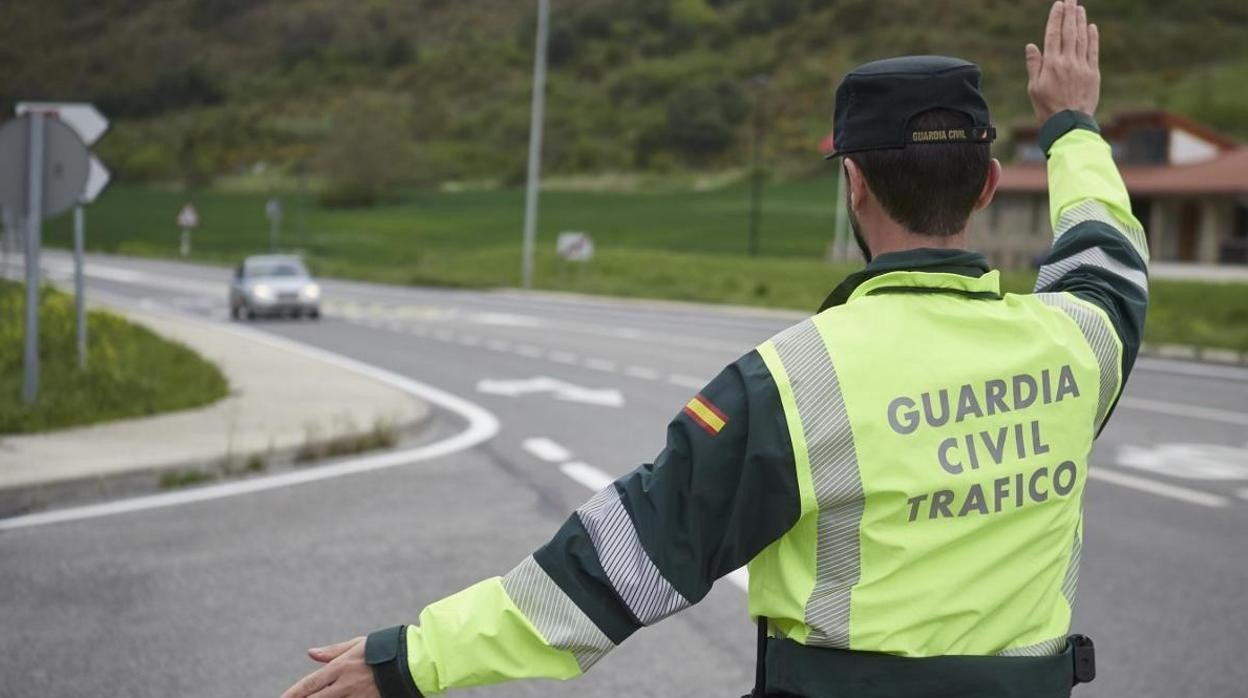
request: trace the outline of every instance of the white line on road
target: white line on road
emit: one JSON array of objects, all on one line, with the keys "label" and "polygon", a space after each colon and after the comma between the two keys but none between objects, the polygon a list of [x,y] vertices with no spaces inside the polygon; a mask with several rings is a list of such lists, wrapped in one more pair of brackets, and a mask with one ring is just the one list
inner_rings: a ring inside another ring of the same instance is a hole
[{"label": "white line on road", "polygon": [[1089,478],[1160,496],[1213,508],[1224,507],[1229,502],[1225,497],[1202,491],[1178,486],[1150,479],[1143,478],[1107,469],[1102,466],[1094,466],[1089,472]]},{"label": "white line on road", "polygon": [[625,369],[624,373],[631,377],[647,380],[654,380],[658,379],[659,375],[658,371],[649,368],[637,366],[631,366]]},{"label": "white line on road", "polygon": [[606,372],[616,372],[618,369],[618,365],[614,362],[608,360],[597,358],[587,358],[584,363],[589,368]]},{"label": "white line on road", "polygon": [[139,497],[110,502],[0,519],[0,531],[95,518],[218,499],[398,466],[445,456],[474,447],[494,437],[499,429],[499,422],[494,415],[477,405],[453,394],[395,373],[322,349],[245,328],[222,325],[217,330],[241,334],[251,339],[303,354],[388,384],[461,416],[469,423],[466,429],[444,440],[409,449],[353,459],[329,465],[181,491]]},{"label": "white line on road", "polygon": [[610,476],[594,467],[582,462],[576,461],[563,463],[560,467],[561,472],[578,483],[595,492],[603,489],[615,481]]},{"label": "white line on road", "polygon": [[674,374],[667,377],[667,382],[676,386],[699,389],[705,386],[706,381],[701,379],[679,374]]},{"label": "white line on road", "polygon": [[543,437],[533,437],[522,442],[522,447],[531,454],[540,459],[550,462],[561,462],[569,460],[572,454],[568,449],[550,439]]},{"label": "white line on road", "polygon": [[512,345],[509,341],[493,339],[486,341],[485,345],[488,349],[496,351],[508,351]]},{"label": "white line on road", "polygon": [[552,351],[548,356],[549,360],[559,363],[568,364],[573,364],[577,363],[578,359],[577,355],[566,351]]},{"label": "white line on road", "polygon": [[1248,488],[1243,488],[1245,489],[1241,489],[1237,492],[1237,496],[1242,499],[1248,501]]},{"label": "white line on road", "polygon": [[519,355],[531,358],[540,358],[544,353],[543,349],[534,345],[523,344],[514,346],[513,352]]},{"label": "white line on road", "polygon": [[1229,410],[1140,398],[1124,397],[1119,400],[1119,405],[1126,408],[1209,421],[1215,421],[1237,425],[1248,426],[1248,414]]}]

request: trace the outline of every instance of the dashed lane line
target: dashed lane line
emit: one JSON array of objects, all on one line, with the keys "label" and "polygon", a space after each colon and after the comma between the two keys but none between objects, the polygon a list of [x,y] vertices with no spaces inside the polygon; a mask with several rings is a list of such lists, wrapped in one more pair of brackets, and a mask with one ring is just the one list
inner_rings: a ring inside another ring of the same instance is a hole
[{"label": "dashed lane line", "polygon": [[628,376],[645,380],[657,380],[659,377],[659,372],[646,367],[636,366],[629,366],[624,370],[624,374]]},{"label": "dashed lane line", "polygon": [[543,356],[545,350],[533,345],[522,344],[513,346],[513,352],[518,355],[533,358],[539,358]]},{"label": "dashed lane line", "polygon": [[522,442],[522,448],[536,457],[549,462],[560,462],[569,460],[572,453],[559,444],[545,437],[533,437]]},{"label": "dashed lane line", "polygon": [[583,364],[590,369],[613,373],[618,371],[618,364],[609,360],[597,358],[586,358]]},{"label": "dashed lane line", "polygon": [[673,385],[689,388],[699,389],[705,386],[706,382],[705,380],[692,377],[680,374],[672,374],[667,377],[667,382]]},{"label": "dashed lane line", "polygon": [[565,364],[575,364],[579,360],[577,355],[566,351],[553,351],[548,354],[547,358],[553,362]]},{"label": "dashed lane line", "polygon": [[612,484],[614,480],[607,474],[585,463],[577,461],[571,461],[560,464],[560,469],[563,474],[585,487],[595,492],[599,491]]}]

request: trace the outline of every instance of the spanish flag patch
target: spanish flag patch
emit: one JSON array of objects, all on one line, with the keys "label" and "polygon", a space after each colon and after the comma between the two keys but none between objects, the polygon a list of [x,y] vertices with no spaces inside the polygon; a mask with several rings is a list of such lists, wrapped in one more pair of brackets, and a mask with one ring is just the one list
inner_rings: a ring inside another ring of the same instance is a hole
[{"label": "spanish flag patch", "polygon": [[685,406],[683,412],[707,432],[712,435],[716,435],[724,428],[728,420],[727,416],[702,395],[696,395]]}]

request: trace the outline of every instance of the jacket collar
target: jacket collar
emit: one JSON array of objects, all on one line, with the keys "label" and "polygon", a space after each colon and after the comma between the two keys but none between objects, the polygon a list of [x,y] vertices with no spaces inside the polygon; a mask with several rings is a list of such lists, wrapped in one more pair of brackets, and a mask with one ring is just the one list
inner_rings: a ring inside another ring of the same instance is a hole
[{"label": "jacket collar", "polygon": [[968,250],[935,248],[919,248],[911,250],[883,254],[870,261],[863,270],[849,275],[832,291],[819,308],[819,312],[868,294],[887,290],[940,291],[958,292],[978,297],[992,295],[1000,298],[999,277],[997,271],[989,271],[987,260],[982,254]]}]

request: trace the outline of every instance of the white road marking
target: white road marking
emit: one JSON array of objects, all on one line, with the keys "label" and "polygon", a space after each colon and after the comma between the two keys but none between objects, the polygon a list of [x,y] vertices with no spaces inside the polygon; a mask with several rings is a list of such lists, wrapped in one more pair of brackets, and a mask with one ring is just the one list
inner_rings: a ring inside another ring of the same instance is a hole
[{"label": "white road marking", "polygon": [[542,348],[532,345],[523,344],[513,347],[513,352],[519,355],[532,358],[540,358],[544,353]]},{"label": "white road marking", "polygon": [[[494,415],[481,407],[453,394],[395,373],[329,351],[242,327],[218,325],[220,331],[238,333],[256,341],[303,354],[388,384],[458,415],[469,422],[466,429],[444,440],[409,449],[352,459],[329,465],[178,491],[0,519],[0,531],[89,519],[218,499],[388,468],[442,457],[474,447],[494,437],[499,432],[499,422]],[[174,315],[184,320],[186,315]]]},{"label": "white road marking", "polygon": [[481,344],[481,338],[476,335],[466,334],[459,337],[459,342],[467,346],[477,346]]},{"label": "white road marking", "polygon": [[564,351],[552,351],[548,356],[549,360],[559,363],[568,364],[573,364],[577,363],[578,359],[577,355]]},{"label": "white road marking", "polygon": [[607,372],[616,372],[618,369],[618,365],[614,362],[608,360],[597,358],[589,358],[584,361],[584,363],[587,367],[596,370]]},{"label": "white road marking", "polygon": [[485,344],[488,349],[496,351],[508,351],[511,346],[510,342],[503,340],[492,339],[494,340],[487,340],[486,344]]},{"label": "white road marking", "polygon": [[563,463],[559,469],[567,476],[582,485],[595,492],[599,491],[612,484],[615,479],[600,470],[582,462],[575,461]]},{"label": "white road marking", "polygon": [[438,329],[433,332],[433,337],[438,340],[443,341],[452,341],[455,337],[454,333],[450,331],[442,329]]},{"label": "white road marking", "polygon": [[706,381],[701,379],[679,374],[672,374],[667,377],[667,382],[676,386],[699,389],[705,386]]},{"label": "white road marking", "polygon": [[1119,405],[1126,408],[1209,421],[1216,421],[1235,425],[1248,426],[1248,413],[1237,412],[1229,410],[1140,398],[1124,397],[1119,400]]},{"label": "white road marking", "polygon": [[559,400],[583,403],[607,407],[622,407],[624,403],[624,396],[619,390],[610,388],[596,389],[584,387],[546,376],[539,375],[526,379],[511,379],[507,380],[481,379],[477,385],[477,390],[486,393],[514,397],[535,394],[549,393]]},{"label": "white road marking", "polygon": [[1242,499],[1248,501],[1248,488],[1243,488],[1245,489],[1241,489],[1237,492],[1237,496]]},{"label": "white road marking", "polygon": [[1094,466],[1089,472],[1089,478],[1156,495],[1212,508],[1225,507],[1228,503],[1227,498],[1210,493],[1174,485],[1106,469],[1101,466]]},{"label": "white road marking", "polygon": [[659,372],[653,369],[637,366],[630,366],[625,369],[624,373],[631,377],[648,380],[656,380],[659,376]]},{"label": "white road marking", "polygon": [[550,439],[543,437],[533,437],[522,442],[522,447],[531,454],[540,459],[550,462],[561,462],[569,460],[572,455],[568,449]]}]

